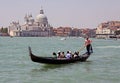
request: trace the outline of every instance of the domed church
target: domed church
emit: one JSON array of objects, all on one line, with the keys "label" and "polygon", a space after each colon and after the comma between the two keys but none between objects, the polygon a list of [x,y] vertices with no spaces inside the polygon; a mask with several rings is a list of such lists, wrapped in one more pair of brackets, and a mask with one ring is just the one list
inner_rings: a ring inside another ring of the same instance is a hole
[{"label": "domed church", "polygon": [[33,36],[37,37],[41,37],[52,36],[53,30],[52,26],[48,23],[48,21],[47,17],[44,13],[43,9],[41,9],[39,14],[37,15],[35,19],[32,17],[32,14],[28,15],[25,15],[24,19],[25,23],[22,25],[19,24],[19,22],[12,22],[9,27],[8,30],[8,34],[9,32],[10,36],[16,36],[29,37],[29,36],[33,37]]}]

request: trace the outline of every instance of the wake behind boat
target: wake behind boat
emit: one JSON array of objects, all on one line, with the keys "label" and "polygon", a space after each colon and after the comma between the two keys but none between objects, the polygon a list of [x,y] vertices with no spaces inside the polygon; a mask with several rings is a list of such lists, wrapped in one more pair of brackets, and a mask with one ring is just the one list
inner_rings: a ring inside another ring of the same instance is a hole
[{"label": "wake behind boat", "polygon": [[85,53],[80,56],[76,58],[73,58],[69,59],[65,58],[59,59],[55,57],[49,57],[37,56],[32,53],[31,47],[29,47],[29,56],[30,56],[32,61],[35,62],[39,63],[52,64],[63,64],[74,63],[79,61],[80,62],[84,62],[88,59],[90,55],[89,55],[86,53]]}]

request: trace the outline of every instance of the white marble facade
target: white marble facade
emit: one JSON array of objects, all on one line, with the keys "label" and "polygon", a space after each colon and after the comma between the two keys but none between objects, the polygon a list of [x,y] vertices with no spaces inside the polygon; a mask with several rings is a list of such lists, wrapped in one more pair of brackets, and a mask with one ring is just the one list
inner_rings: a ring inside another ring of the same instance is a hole
[{"label": "white marble facade", "polygon": [[22,37],[31,36],[36,36],[34,37],[39,36],[51,36],[53,31],[53,29],[48,22],[48,20],[46,16],[45,17],[43,9],[41,9],[39,14],[37,15],[35,19],[32,17],[32,14],[28,15],[25,15],[24,19],[25,21],[26,22],[22,25],[19,24],[19,22],[14,22],[10,23],[10,25],[8,29],[8,32],[10,36],[24,36]]}]

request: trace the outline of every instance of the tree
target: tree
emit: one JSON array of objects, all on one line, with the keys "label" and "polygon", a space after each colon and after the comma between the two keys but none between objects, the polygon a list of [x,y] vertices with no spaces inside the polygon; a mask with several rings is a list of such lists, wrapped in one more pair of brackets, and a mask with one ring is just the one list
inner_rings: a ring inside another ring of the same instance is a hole
[{"label": "tree", "polygon": [[1,33],[8,33],[8,28],[3,28],[3,26],[0,30]]}]

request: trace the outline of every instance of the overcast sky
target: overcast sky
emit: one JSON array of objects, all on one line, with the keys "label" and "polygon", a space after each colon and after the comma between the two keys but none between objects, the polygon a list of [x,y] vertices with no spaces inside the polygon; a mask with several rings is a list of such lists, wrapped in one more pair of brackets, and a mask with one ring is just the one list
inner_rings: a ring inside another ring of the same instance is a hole
[{"label": "overcast sky", "polygon": [[40,10],[42,6],[42,8],[44,11],[44,12],[48,19],[48,21],[53,27],[66,26],[81,28],[96,28],[100,23],[110,21],[119,21],[120,19],[120,0],[0,0],[0,28],[1,26],[5,27],[9,26],[9,24],[13,21],[19,21],[21,25],[24,24],[24,18],[25,14],[32,14],[32,15],[35,19],[36,17],[39,13],[39,9]]}]

